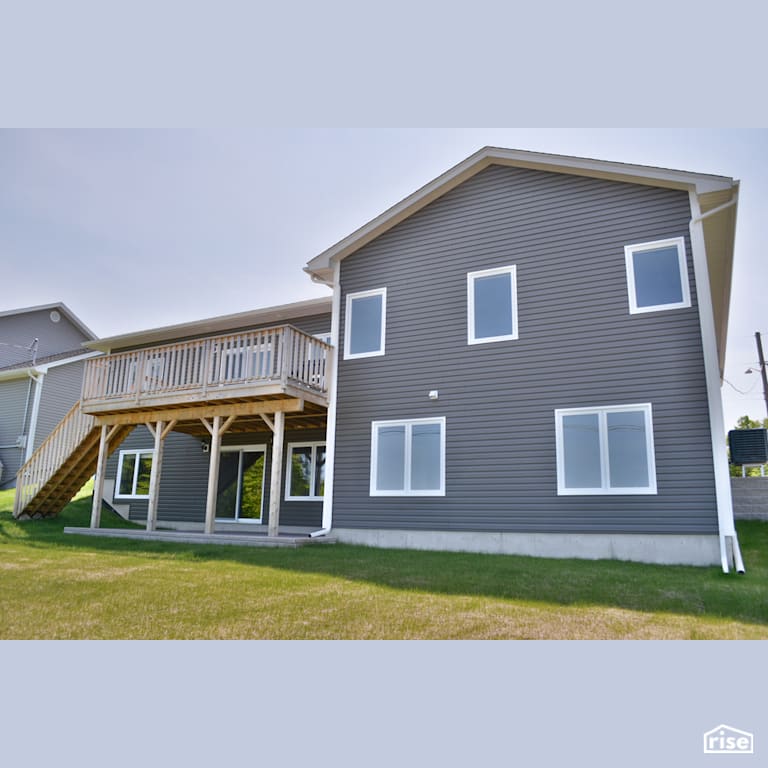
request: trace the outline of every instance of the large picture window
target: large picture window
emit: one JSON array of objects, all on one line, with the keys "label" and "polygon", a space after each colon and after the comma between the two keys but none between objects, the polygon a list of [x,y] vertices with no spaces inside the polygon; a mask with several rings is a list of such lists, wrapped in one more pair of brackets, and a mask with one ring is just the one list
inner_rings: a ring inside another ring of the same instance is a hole
[{"label": "large picture window", "polygon": [[345,359],[384,355],[385,345],[386,304],[386,288],[368,291],[348,294],[346,300],[346,327],[344,349],[344,355]]},{"label": "large picture window", "polygon": [[390,495],[394,496],[417,495],[438,496],[445,495],[445,417],[399,421],[376,421],[372,423],[372,441],[370,495],[375,496]]},{"label": "large picture window", "polygon": [[517,339],[518,335],[516,272],[516,265],[468,273],[468,344],[475,344]]},{"label": "large picture window", "polygon": [[677,238],[625,246],[625,256],[627,275],[630,314],[690,307],[691,302],[686,262],[684,238]]},{"label": "large picture window", "polygon": [[119,456],[117,479],[117,486],[114,498],[130,498],[139,499],[148,497],[150,484],[153,455],[153,450],[121,450]]},{"label": "large picture window", "polygon": [[326,444],[319,443],[289,443],[288,448],[288,469],[286,473],[286,487],[285,496],[286,500],[322,500],[324,493],[326,454]]},{"label": "large picture window", "polygon": [[651,404],[641,404],[578,409],[560,409],[555,411],[557,455],[558,495],[618,494],[653,494],[657,492],[656,485]]}]

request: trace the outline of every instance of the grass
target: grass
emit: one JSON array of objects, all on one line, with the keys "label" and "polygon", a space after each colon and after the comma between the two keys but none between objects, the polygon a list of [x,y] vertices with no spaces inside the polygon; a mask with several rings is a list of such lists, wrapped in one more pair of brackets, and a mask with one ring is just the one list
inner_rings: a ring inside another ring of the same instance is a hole
[{"label": "grass", "polygon": [[[610,561],[553,560],[510,556],[372,549],[347,545],[313,546],[292,550],[96,539],[63,534],[64,525],[88,525],[90,501],[86,487],[56,520],[18,522],[11,519],[12,492],[0,492],[0,638],[136,639],[189,638],[228,639],[396,638],[667,639],[768,639],[768,522],[739,522],[739,536],[748,572],[745,576],[725,575],[716,567],[658,566]],[[130,525],[104,512],[103,526]]]}]

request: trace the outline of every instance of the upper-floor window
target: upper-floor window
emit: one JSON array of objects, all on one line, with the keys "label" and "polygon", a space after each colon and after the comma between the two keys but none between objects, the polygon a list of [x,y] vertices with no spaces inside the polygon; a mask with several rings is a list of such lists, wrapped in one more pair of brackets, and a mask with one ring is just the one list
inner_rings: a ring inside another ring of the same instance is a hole
[{"label": "upper-floor window", "polygon": [[117,487],[114,498],[148,498],[154,450],[121,450],[119,456],[117,479]]},{"label": "upper-floor window", "polygon": [[583,408],[555,410],[558,489],[558,495],[636,494],[656,494],[656,486],[651,404]]},{"label": "upper-floor window", "polygon": [[473,344],[518,339],[516,265],[502,267],[468,273],[468,343]]},{"label": "upper-floor window", "polygon": [[630,311],[631,314],[688,307],[692,306],[687,271],[684,239],[680,237],[670,239],[625,246],[625,253]]},{"label": "upper-floor window", "polygon": [[384,355],[385,346],[386,288],[348,294],[346,300],[346,325],[344,359]]}]

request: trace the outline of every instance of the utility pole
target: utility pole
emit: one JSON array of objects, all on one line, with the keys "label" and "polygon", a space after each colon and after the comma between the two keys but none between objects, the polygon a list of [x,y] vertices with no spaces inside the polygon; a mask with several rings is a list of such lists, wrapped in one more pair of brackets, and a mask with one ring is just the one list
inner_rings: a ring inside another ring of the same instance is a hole
[{"label": "utility pole", "polygon": [[760,332],[756,332],[755,334],[762,381],[764,398],[766,406],[766,413],[768,416],[768,373],[766,369],[766,362],[764,356]]}]

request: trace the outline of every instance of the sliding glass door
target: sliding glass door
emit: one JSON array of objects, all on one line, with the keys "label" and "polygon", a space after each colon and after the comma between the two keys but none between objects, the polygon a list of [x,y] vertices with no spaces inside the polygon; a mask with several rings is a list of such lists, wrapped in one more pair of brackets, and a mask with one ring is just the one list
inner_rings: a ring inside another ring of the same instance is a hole
[{"label": "sliding glass door", "polygon": [[220,459],[216,514],[216,519],[223,520],[261,523],[263,508],[264,474],[266,446],[244,446],[222,447]]}]

